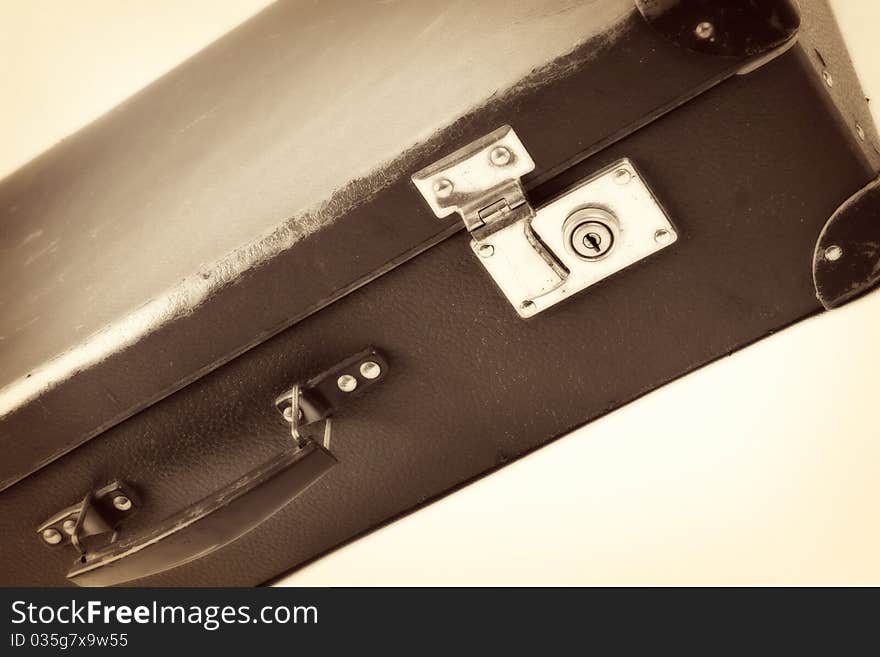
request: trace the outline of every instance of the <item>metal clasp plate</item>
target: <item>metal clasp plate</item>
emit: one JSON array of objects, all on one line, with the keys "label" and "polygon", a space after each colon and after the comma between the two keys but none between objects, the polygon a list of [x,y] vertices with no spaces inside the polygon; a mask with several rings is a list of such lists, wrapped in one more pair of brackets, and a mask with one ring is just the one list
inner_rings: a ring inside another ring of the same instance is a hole
[{"label": "metal clasp plate", "polygon": [[506,125],[411,176],[414,183],[438,218],[459,212],[472,237],[471,248],[521,317],[531,317],[597,282],[676,242],[678,232],[632,162],[625,158],[601,170],[536,210],[530,205],[519,179],[534,169],[534,162],[512,128]]},{"label": "metal clasp plate", "polygon": [[505,126],[458,150],[412,176],[413,181],[437,217],[443,218],[456,212],[460,213],[468,230],[473,232],[502,218],[523,205],[530,211],[519,178],[535,169],[534,162],[512,128]]}]

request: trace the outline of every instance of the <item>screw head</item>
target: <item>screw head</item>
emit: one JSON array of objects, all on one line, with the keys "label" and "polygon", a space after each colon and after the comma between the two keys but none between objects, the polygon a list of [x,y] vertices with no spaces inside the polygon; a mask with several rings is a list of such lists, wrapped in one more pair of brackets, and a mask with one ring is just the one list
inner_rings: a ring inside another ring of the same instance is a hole
[{"label": "screw head", "polygon": [[825,259],[832,262],[839,260],[843,255],[843,251],[841,247],[837,245],[831,245],[825,249],[824,254]]},{"label": "screw head", "polygon": [[493,256],[495,251],[494,246],[490,244],[482,244],[478,249],[479,256],[483,258],[487,258]]},{"label": "screw head", "polygon": [[342,374],[337,380],[337,385],[340,390],[344,392],[350,392],[354,391],[357,387],[358,383],[356,378],[348,374]]},{"label": "screw head", "polygon": [[654,235],[654,240],[659,244],[665,245],[671,242],[673,238],[673,234],[669,230],[665,229],[658,229]]},{"label": "screw head", "polygon": [[66,519],[62,524],[62,528],[64,532],[69,535],[73,535],[76,527],[76,521],[72,519]]},{"label": "screw head", "polygon": [[127,496],[123,495],[117,495],[113,497],[112,503],[115,508],[120,511],[126,511],[132,508],[132,502]]},{"label": "screw head", "polygon": [[382,371],[381,366],[377,363],[373,361],[366,361],[360,365],[359,372],[365,379],[372,380],[378,378]]},{"label": "screw head", "polygon": [[833,87],[834,82],[832,76],[827,69],[822,71],[822,75],[823,79],[828,87]]},{"label": "screw head", "polygon": [[714,26],[711,22],[703,21],[698,24],[695,28],[694,32],[697,37],[702,40],[710,39],[714,36],[715,30]]},{"label": "screw head", "polygon": [[862,126],[858,123],[856,123],[855,126],[856,132],[858,137],[861,141],[865,141],[866,138],[866,134]]},{"label": "screw head", "polygon": [[454,189],[454,185],[450,180],[443,178],[435,181],[433,188],[435,195],[439,198],[448,198],[452,193]]},{"label": "screw head", "polygon": [[511,152],[507,147],[501,146],[496,146],[490,153],[490,159],[491,163],[497,166],[506,166],[512,161],[513,157]]},{"label": "screw head", "polygon": [[620,185],[624,185],[630,182],[632,178],[632,173],[627,169],[621,168],[616,171],[613,178],[616,183]]},{"label": "screw head", "polygon": [[50,545],[56,545],[61,542],[63,537],[59,531],[53,528],[46,528],[42,533],[42,537],[45,542]]}]

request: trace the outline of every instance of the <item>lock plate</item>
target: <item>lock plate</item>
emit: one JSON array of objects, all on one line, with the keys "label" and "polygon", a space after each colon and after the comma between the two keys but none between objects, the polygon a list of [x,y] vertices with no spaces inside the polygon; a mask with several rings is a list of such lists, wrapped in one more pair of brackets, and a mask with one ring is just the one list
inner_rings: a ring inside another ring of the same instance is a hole
[{"label": "lock plate", "polygon": [[470,247],[520,316],[527,319],[678,241],[678,232],[633,163],[626,157],[601,170],[537,209],[529,204],[519,179],[535,167],[531,157],[511,127],[505,126],[415,174],[412,179],[438,218],[458,211],[473,238]]}]

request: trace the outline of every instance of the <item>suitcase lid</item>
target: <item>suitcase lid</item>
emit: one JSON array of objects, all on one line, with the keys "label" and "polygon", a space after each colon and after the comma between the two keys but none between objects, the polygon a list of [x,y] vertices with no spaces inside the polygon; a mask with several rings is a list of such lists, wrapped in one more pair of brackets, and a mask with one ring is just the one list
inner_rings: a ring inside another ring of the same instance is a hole
[{"label": "suitcase lid", "polygon": [[1,490],[105,430],[463,228],[458,216],[437,219],[409,180],[412,173],[503,124],[512,123],[537,164],[522,184],[538,198],[553,195],[553,177],[737,73],[747,72],[789,43],[797,23],[761,42],[733,38],[743,33],[716,16],[714,34],[699,33],[704,16],[691,10],[699,4],[624,1],[623,0],[451,3],[297,3],[272,6],[84,129],[0,182],[3,223],[0,306],[0,441],[8,456],[0,466]]}]

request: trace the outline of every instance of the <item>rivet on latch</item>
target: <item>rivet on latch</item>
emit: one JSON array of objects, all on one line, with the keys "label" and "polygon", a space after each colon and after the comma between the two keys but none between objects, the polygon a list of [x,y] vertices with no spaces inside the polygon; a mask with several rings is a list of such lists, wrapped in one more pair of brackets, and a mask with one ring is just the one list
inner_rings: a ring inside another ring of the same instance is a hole
[{"label": "rivet on latch", "polygon": [[433,186],[434,193],[439,198],[448,198],[452,193],[454,188],[453,183],[449,180],[444,178],[436,181]]},{"label": "rivet on latch", "polygon": [[503,146],[498,146],[490,151],[490,161],[497,166],[506,166],[512,161],[512,154],[510,150]]},{"label": "rivet on latch", "polygon": [[494,246],[490,244],[483,244],[478,248],[479,255],[483,258],[487,258],[493,256],[495,251]]},{"label": "rivet on latch", "polygon": [[665,229],[660,229],[655,232],[654,237],[655,242],[662,245],[668,244],[672,241],[673,235],[669,230]]},{"label": "rivet on latch", "polygon": [[72,536],[76,528],[76,522],[73,518],[63,521],[62,528],[65,533]]},{"label": "rivet on latch", "polygon": [[621,168],[616,171],[614,175],[614,180],[617,184],[621,185],[625,185],[629,183],[632,179],[632,175],[630,171],[624,168]]}]

